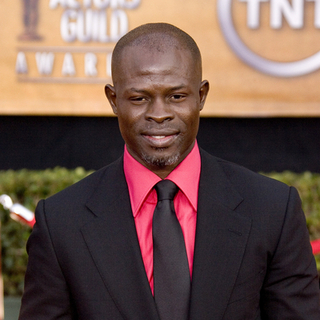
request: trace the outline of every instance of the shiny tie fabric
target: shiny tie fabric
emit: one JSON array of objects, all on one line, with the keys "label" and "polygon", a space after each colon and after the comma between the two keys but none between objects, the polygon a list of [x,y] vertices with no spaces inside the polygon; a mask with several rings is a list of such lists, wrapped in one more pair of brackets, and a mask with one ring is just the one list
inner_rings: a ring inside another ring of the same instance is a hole
[{"label": "shiny tie fabric", "polygon": [[183,233],[174,209],[173,199],[179,189],[171,180],[162,180],[154,186],[158,196],[158,202],[154,212],[153,221],[154,279],[154,296],[158,311],[161,320],[188,320],[191,280]]}]

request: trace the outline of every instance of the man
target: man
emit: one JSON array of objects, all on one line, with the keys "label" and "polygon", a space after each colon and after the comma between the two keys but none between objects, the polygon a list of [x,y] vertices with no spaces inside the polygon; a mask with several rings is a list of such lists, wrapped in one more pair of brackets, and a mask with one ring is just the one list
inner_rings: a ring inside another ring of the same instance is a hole
[{"label": "man", "polygon": [[[106,85],[106,94],[119,122],[120,130],[125,142],[125,152],[121,159],[52,197],[39,203],[36,212],[36,224],[28,243],[29,260],[20,316],[20,320],[79,319],[91,320],[100,319],[155,319],[274,320],[320,320],[319,294],[317,274],[297,191],[283,184],[261,176],[234,164],[216,158],[199,149],[196,142],[200,112],[204,105],[209,88],[208,80],[202,81],[201,60],[199,51],[193,40],[182,31],[168,24],[147,24],[131,31],[120,40],[114,49],[112,65],[113,85]],[[176,251],[176,242],[169,223],[163,230],[158,224],[163,216],[157,214],[164,208],[172,213],[175,208],[174,223],[179,220],[176,235],[183,233],[183,246]],[[172,198],[164,199],[158,187],[165,179],[165,185],[178,186],[173,207]],[[187,298],[180,304],[180,298],[175,301],[176,293]],[[178,273],[170,275],[179,263]],[[164,264],[173,256],[169,267]],[[169,238],[171,243],[161,246]],[[182,282],[175,288],[175,280]]]}]

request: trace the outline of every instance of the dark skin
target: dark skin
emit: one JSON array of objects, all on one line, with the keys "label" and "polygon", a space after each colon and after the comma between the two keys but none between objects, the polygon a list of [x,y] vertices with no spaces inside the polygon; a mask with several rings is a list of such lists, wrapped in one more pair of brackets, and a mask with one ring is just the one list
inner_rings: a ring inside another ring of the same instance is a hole
[{"label": "dark skin", "polygon": [[136,160],[163,179],[187,156],[194,146],[199,124],[200,112],[203,108],[209,88],[208,80],[201,81],[201,73],[200,64],[195,62],[190,52],[186,49],[176,46],[166,46],[165,42],[163,46],[164,50],[134,46],[127,46],[122,53],[120,65],[115,68],[116,72],[113,73],[114,86],[106,84],[105,91],[114,113],[118,118],[120,130],[129,152]]}]

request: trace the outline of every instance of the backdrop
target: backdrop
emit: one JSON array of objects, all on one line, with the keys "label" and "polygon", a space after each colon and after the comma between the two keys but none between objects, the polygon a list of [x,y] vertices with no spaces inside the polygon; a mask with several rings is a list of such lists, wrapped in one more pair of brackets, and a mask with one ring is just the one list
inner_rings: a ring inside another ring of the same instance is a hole
[{"label": "backdrop", "polygon": [[277,117],[282,116],[290,117],[294,116],[311,117],[320,115],[320,97],[318,87],[320,80],[320,47],[320,1],[313,0],[160,0],[2,0],[0,14],[1,27],[0,32],[0,66],[1,70],[0,93],[0,115],[48,115],[107,116],[111,114],[111,110],[104,97],[103,85],[110,81],[110,57],[115,43],[122,35],[140,24],[159,21],[171,23],[188,32],[198,43],[203,55],[204,76],[212,85],[203,116]]}]

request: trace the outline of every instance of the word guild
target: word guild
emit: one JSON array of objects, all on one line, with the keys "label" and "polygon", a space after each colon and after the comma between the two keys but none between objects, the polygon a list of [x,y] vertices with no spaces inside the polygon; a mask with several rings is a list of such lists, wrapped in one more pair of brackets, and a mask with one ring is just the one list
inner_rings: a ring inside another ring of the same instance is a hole
[{"label": "word guild", "polygon": [[[60,26],[61,37],[66,42],[72,42],[76,40],[83,42],[95,41],[104,43],[109,42],[115,42],[128,31],[128,19],[126,11],[123,9],[136,9],[140,4],[140,0],[83,0],[82,7],[79,1],[73,0],[50,0],[49,5],[50,9],[55,9],[59,6],[65,9],[61,17]],[[108,20],[107,9],[111,11]]]}]

